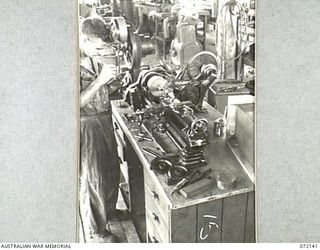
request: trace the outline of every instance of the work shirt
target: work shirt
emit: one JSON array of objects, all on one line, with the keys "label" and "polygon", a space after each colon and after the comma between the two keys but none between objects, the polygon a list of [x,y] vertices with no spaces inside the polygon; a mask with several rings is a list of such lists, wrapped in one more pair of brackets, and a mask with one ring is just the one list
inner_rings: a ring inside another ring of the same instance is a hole
[{"label": "work shirt", "polygon": [[[85,232],[98,233],[102,233],[106,230],[106,226],[108,219],[115,211],[117,201],[120,173],[119,161],[116,144],[111,115],[110,109],[111,108],[108,94],[109,84],[103,84],[100,88],[87,104],[81,109],[80,113],[81,117],[80,122],[80,184],[79,201],[82,224]],[[80,89],[82,91],[88,87],[98,76],[102,69],[102,64],[96,58],[84,57],[80,63],[81,68]]]},{"label": "work shirt", "polygon": [[[110,109],[110,104],[107,85],[102,85],[96,93],[86,105],[81,109],[80,114],[82,116],[89,116],[101,113],[106,111]],[[102,63],[95,58],[91,57],[82,57],[80,63],[80,91],[84,90],[96,79],[101,71],[102,67]]]}]

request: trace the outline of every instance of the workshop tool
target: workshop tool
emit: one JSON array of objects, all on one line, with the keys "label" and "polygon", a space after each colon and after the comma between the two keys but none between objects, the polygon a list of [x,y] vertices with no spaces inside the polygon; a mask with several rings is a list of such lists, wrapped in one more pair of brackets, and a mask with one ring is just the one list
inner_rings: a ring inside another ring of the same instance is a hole
[{"label": "workshop tool", "polygon": [[146,131],[140,130],[138,134],[138,136],[147,137],[148,135]]},{"label": "workshop tool", "polygon": [[[203,150],[208,143],[209,134],[208,133],[208,121],[203,118],[197,118],[193,113],[192,109],[187,107],[183,107],[178,110],[165,110],[164,115],[165,119],[167,120],[166,125],[166,133],[167,135],[179,150],[180,154],[180,164],[188,168],[203,166],[207,163],[204,157]],[[185,154],[182,153],[184,150]]]},{"label": "workshop tool", "polygon": [[144,147],[141,149],[146,153],[156,158],[151,162],[151,169],[158,173],[165,174],[165,181],[167,185],[174,185],[188,174],[188,170],[185,167],[177,165],[172,165],[174,164],[174,160],[173,159],[178,156],[174,154],[161,155],[150,148]]},{"label": "workshop tool", "polygon": [[212,172],[212,169],[210,168],[202,172],[201,173],[201,174],[193,178],[189,181],[189,184],[192,184],[204,178],[210,173]]},{"label": "workshop tool", "polygon": [[171,62],[175,65],[179,66],[184,65],[188,63],[189,59],[202,50],[201,45],[198,40],[196,34],[196,27],[201,21],[197,13],[193,13],[195,14],[185,17],[180,20],[176,26],[176,34],[175,38],[171,41],[170,56]]},{"label": "workshop tool", "polygon": [[196,170],[193,172],[188,176],[184,178],[179,182],[177,184],[170,193],[170,195],[172,195],[176,192],[178,191],[184,186],[193,178],[194,178],[202,173],[201,172],[200,170]]},{"label": "workshop tool", "polygon": [[[155,147],[153,148],[144,146],[143,148],[142,146],[142,151],[143,151],[148,154],[154,157],[166,158],[171,161],[176,162],[177,162],[177,159],[178,155],[174,153],[164,153],[159,147]],[[154,149],[161,151],[161,155],[160,153],[155,151]]]},{"label": "workshop tool", "polygon": [[146,136],[144,136],[134,135],[134,136],[137,140],[138,141],[145,141],[143,140],[149,141],[153,141],[153,139]]},{"label": "workshop tool", "polygon": [[152,148],[142,147],[142,151],[154,157],[162,157],[162,155],[161,155],[157,152],[151,149]]},{"label": "workshop tool", "polygon": [[[173,143],[180,153],[180,162],[179,164],[187,168],[191,168],[203,166],[207,164],[203,151],[208,142],[209,137],[208,128],[208,120],[203,117],[197,117],[194,113],[199,111],[199,102],[193,98],[193,94],[200,94],[198,87],[194,86],[192,81],[182,86],[172,88],[172,78],[166,70],[162,67],[157,67],[151,69],[141,70],[136,81],[131,83],[125,93],[125,98],[132,106],[128,89],[135,88],[141,98],[141,106],[134,108],[136,114],[139,118],[139,124],[145,127],[148,132],[149,137],[153,139],[156,144],[165,152],[167,149],[167,145],[162,145],[163,135],[170,139]],[[191,84],[193,88],[186,88]],[[209,69],[205,71],[211,72]]]},{"label": "workshop tool", "polygon": [[176,165],[174,166],[172,166],[166,174],[165,172],[165,181],[167,185],[173,185],[177,184],[177,182],[181,181],[182,178],[186,177],[186,176],[188,173],[188,169],[182,166]]},{"label": "workshop tool", "polygon": [[150,148],[144,147],[141,149],[146,153],[154,157],[156,157],[151,163],[151,169],[158,173],[165,174],[165,180],[167,185],[174,185],[188,174],[188,169],[182,166],[177,165],[173,165],[176,163],[177,154],[171,154],[161,155]]},{"label": "workshop tool", "polygon": [[234,189],[236,185],[237,180],[239,179],[235,174],[231,173],[220,173],[222,174],[218,174],[216,178],[217,183],[217,187],[222,190],[226,191],[227,190]]},{"label": "workshop tool", "polygon": [[129,128],[130,132],[135,132],[140,130],[136,128]]},{"label": "workshop tool", "polygon": [[239,89],[244,88],[244,86],[228,86],[230,87],[225,87],[219,91],[223,92],[230,92],[235,91]]},{"label": "workshop tool", "polygon": [[[117,57],[121,56],[126,66],[129,70],[140,67],[142,55],[142,47],[141,40],[138,34],[133,31],[133,27],[125,21],[124,17],[112,17],[110,22],[111,30],[111,34],[114,40],[114,44],[119,44],[115,48]],[[119,61],[120,58],[116,59]]]},{"label": "workshop tool", "polygon": [[172,153],[162,154],[160,154],[152,149],[148,147],[142,147],[142,151],[156,158],[151,161],[151,164],[150,169],[158,173],[163,174],[167,173],[170,169],[172,172],[172,176],[180,175],[180,177],[184,171],[185,173],[185,169],[179,168],[178,170],[178,167],[173,165],[177,162],[177,155]]},{"label": "workshop tool", "polygon": [[[168,153],[161,156],[156,156],[156,158],[151,161],[151,164],[150,169],[158,173],[163,174],[168,172],[173,166],[177,164],[178,155],[173,153]],[[149,152],[147,153],[151,153],[150,149]]]},{"label": "workshop tool", "polygon": [[182,188],[181,187],[180,193],[183,197],[188,198],[192,197],[198,194],[202,193],[207,190],[215,184],[215,179],[211,176],[209,176],[205,178],[197,181],[189,185]]},{"label": "workshop tool", "polygon": [[160,144],[156,138],[154,133],[151,133],[149,129],[147,128],[145,124],[142,124],[142,126],[145,130],[145,131],[148,135],[149,136],[153,139],[154,144],[156,144],[156,145],[161,151],[161,152],[165,154],[166,152],[167,154],[167,152],[161,144],[160,146]]}]

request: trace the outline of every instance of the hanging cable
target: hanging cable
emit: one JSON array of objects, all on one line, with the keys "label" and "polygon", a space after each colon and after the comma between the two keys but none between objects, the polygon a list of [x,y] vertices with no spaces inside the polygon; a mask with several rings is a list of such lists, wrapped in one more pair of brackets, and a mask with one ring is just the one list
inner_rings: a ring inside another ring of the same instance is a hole
[{"label": "hanging cable", "polygon": [[[246,50],[249,46],[247,44],[247,40],[245,40],[245,42],[244,46],[242,45],[243,39],[247,30],[248,24],[248,16],[246,12],[240,3],[234,0],[230,0],[229,2],[225,3],[222,7],[220,11],[220,18],[224,18],[223,23],[227,23],[227,13],[229,13],[230,18],[230,22],[232,29],[232,33],[235,38],[233,42],[238,45],[239,49],[240,47],[240,52],[236,55],[232,57],[228,58],[227,57],[223,55],[225,51],[226,47],[226,35],[227,33],[225,29],[223,31],[223,40],[222,42],[223,46],[221,54],[220,55],[217,51],[217,56],[223,61],[232,61],[238,59]],[[234,15],[238,15],[240,19],[240,23],[241,25],[244,21],[245,27],[244,25],[244,30],[241,30],[240,35],[236,34],[234,27],[233,20],[233,16],[236,16]],[[234,11],[236,7],[238,11]]]}]

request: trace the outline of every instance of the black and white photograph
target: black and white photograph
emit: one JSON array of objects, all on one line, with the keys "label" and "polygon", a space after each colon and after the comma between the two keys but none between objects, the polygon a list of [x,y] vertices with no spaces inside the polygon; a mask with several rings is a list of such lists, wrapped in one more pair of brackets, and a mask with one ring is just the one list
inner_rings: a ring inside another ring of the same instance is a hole
[{"label": "black and white photograph", "polygon": [[255,13],[256,0],[79,0],[79,96],[80,101],[79,190],[78,208],[79,214],[78,239],[82,243],[256,243],[255,206]]},{"label": "black and white photograph", "polygon": [[0,5],[1,14],[0,59],[1,70],[0,113],[0,249],[84,249],[89,246],[95,249],[112,249],[173,248],[230,249],[268,248],[317,249],[320,238],[320,177],[319,164],[320,158],[319,73],[320,57],[319,0],[58,0],[41,1],[1,0]]}]

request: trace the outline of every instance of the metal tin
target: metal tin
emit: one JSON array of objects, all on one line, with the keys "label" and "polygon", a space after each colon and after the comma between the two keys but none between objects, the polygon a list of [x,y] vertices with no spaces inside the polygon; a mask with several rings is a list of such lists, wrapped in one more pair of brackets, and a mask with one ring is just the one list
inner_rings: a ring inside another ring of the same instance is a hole
[{"label": "metal tin", "polygon": [[222,136],[225,132],[225,123],[223,119],[221,118],[220,118],[214,121],[214,134],[217,136]]}]

